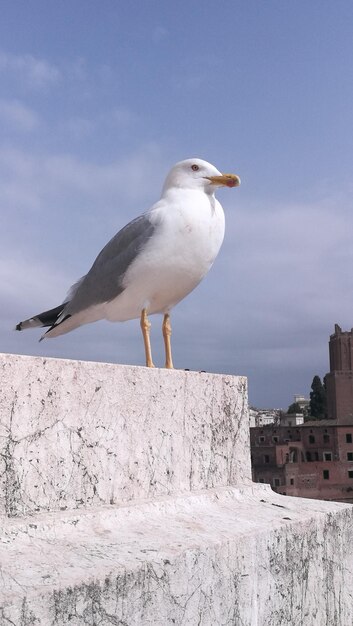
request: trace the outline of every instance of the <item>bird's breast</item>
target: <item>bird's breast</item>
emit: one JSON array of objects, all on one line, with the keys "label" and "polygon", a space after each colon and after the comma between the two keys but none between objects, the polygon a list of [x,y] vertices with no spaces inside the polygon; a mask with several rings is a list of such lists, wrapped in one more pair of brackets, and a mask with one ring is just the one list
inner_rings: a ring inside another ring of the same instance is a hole
[{"label": "bird's breast", "polygon": [[171,208],[162,208],[155,218],[159,223],[155,236],[149,243],[152,248],[158,241],[158,248],[163,249],[166,257],[174,256],[178,258],[182,256],[185,261],[189,262],[193,260],[193,264],[206,265],[213,262],[219,251],[224,237],[224,215],[222,207],[214,197],[209,198],[205,193],[196,202],[193,196],[184,203],[180,202]]},{"label": "bird's breast", "polygon": [[[124,319],[137,317],[146,305],[150,313],[163,312],[167,311],[196,287],[211,267],[220,249],[224,235],[224,216],[222,208],[219,204],[213,207],[205,203],[202,207],[192,207],[178,206],[157,211],[152,216],[156,224],[154,233],[128,269],[123,280],[124,292],[118,297],[120,313],[124,308]],[[134,302],[134,310],[130,310],[129,302]],[[128,305],[125,311],[125,299]]]}]

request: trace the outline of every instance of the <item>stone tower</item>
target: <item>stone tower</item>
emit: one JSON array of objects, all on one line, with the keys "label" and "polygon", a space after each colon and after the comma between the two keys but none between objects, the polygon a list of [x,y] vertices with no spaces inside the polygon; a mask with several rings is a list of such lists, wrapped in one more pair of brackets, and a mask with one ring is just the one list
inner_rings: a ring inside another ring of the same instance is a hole
[{"label": "stone tower", "polygon": [[345,332],[336,324],[334,333],[330,337],[329,345],[330,365],[330,373],[326,375],[327,400],[328,408],[328,419],[335,419],[340,423],[353,423],[353,328],[349,331]]}]

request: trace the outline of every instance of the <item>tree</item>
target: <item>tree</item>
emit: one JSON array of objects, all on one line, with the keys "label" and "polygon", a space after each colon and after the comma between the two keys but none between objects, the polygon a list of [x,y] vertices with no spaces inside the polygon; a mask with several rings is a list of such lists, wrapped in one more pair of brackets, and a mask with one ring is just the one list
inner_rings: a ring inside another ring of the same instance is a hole
[{"label": "tree", "polygon": [[293,402],[288,408],[288,409],[287,413],[290,414],[303,413],[303,411],[298,402]]},{"label": "tree", "polygon": [[310,396],[310,415],[317,419],[324,419],[327,415],[327,408],[326,391],[324,385],[323,385],[319,376],[315,375],[312,382]]}]

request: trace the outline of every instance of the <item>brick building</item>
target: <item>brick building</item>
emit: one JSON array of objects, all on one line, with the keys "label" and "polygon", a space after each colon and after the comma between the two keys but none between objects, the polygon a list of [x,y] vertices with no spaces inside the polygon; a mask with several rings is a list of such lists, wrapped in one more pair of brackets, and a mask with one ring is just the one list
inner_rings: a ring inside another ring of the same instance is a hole
[{"label": "brick building", "polygon": [[267,426],[251,429],[251,445],[253,476],[254,481],[268,483],[279,493],[287,495],[353,502],[353,425],[339,425],[333,420],[321,420],[319,421],[309,421],[304,424],[293,427],[283,426]]},{"label": "brick building", "polygon": [[329,346],[330,364],[330,373],[326,375],[325,379],[327,391],[328,407],[328,417],[336,420],[341,423],[346,422],[353,422],[353,328],[347,332],[343,332],[340,327],[336,324],[334,334],[330,336]]},{"label": "brick building", "polygon": [[330,354],[330,373],[325,376],[327,392],[329,420],[310,421],[300,424],[288,420],[289,415],[284,417],[279,425],[270,425],[251,429],[251,443],[253,478],[255,482],[270,483],[275,491],[287,495],[353,502],[353,330],[344,333],[339,326],[335,324],[335,333],[331,335],[329,344]]}]

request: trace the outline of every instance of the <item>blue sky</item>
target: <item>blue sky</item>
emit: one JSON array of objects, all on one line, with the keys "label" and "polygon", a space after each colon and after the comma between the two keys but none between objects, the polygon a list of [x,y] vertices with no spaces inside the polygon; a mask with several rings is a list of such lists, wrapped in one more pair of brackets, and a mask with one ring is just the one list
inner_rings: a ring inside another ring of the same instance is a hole
[{"label": "blue sky", "polygon": [[[55,1],[22,2],[3,0],[0,28],[0,189],[2,226],[0,236],[1,351],[8,352],[144,364],[138,321],[113,325],[103,321],[56,339],[38,343],[39,332],[13,333],[14,323],[61,302],[71,284],[88,270],[97,253],[116,231],[151,205],[159,196],[164,177],[174,162],[194,155],[210,161],[220,170],[236,172],[242,179],[242,187],[217,193],[226,213],[226,238],[219,257],[205,281],[173,311],[174,357],[176,367],[249,375],[249,401],[258,406],[289,406],[294,393],[309,393],[312,376],[328,371],[328,339],[336,321],[346,329],[353,327],[353,204],[352,200],[353,112],[353,4],[349,1],[259,1],[185,2]],[[153,317],[153,338],[155,362],[164,362],[159,318]]]}]

